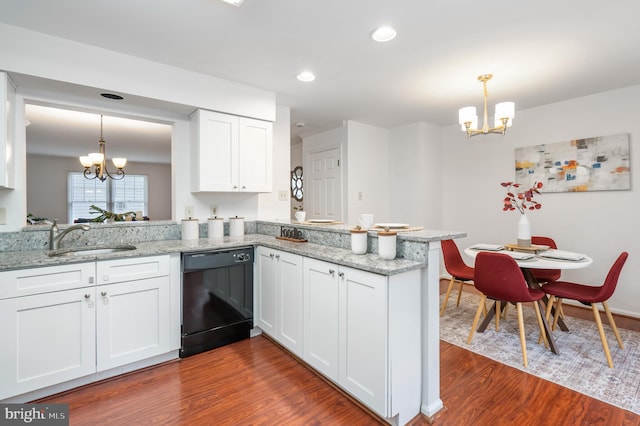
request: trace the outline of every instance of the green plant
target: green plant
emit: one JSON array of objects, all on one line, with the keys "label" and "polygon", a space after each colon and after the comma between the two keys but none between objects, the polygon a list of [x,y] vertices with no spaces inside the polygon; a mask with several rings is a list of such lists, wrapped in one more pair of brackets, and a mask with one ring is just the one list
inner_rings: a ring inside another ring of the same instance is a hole
[{"label": "green plant", "polygon": [[90,220],[93,222],[103,222],[106,220],[121,221],[125,221],[127,217],[131,217],[131,218],[135,217],[135,212],[115,213],[102,209],[94,205],[90,205],[90,214],[98,214],[100,215]]}]

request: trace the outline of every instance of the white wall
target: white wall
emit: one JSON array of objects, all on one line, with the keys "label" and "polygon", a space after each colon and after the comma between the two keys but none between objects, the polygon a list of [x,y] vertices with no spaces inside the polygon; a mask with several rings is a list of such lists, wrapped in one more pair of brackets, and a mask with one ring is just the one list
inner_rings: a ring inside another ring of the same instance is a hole
[{"label": "white wall", "polygon": [[409,223],[414,226],[423,226],[427,229],[442,229],[442,129],[438,126],[422,122],[418,122],[394,128],[390,130],[388,154],[389,168],[389,212],[388,221],[393,222]]},{"label": "white wall", "polygon": [[[478,136],[468,140],[457,124],[443,129],[443,228],[466,231],[469,237],[458,241],[462,247],[479,242],[496,243],[515,242],[518,213],[501,211],[505,193],[499,182],[514,180],[514,148],[597,136],[630,133],[631,146],[630,168],[640,167],[640,150],[636,148],[640,135],[640,122],[636,119],[640,106],[640,85],[628,88],[575,99],[528,110],[517,111],[513,126],[505,135]],[[637,219],[640,208],[640,174],[632,170],[631,190],[576,193],[544,193],[539,198],[543,208],[530,214],[533,235],[545,235],[553,237],[560,248],[586,253],[595,260],[590,268],[563,272],[563,279],[601,285],[613,262],[622,251],[628,251],[630,256],[623,270],[618,287],[609,304],[613,311],[640,317],[640,286],[635,279],[640,273],[640,223]]]},{"label": "white wall", "polygon": [[346,222],[350,225],[358,225],[360,213],[372,213],[376,222],[389,220],[389,205],[388,201],[389,187],[389,159],[387,155],[388,150],[389,130],[352,121],[347,121],[347,158],[348,176],[346,184],[347,213]]}]

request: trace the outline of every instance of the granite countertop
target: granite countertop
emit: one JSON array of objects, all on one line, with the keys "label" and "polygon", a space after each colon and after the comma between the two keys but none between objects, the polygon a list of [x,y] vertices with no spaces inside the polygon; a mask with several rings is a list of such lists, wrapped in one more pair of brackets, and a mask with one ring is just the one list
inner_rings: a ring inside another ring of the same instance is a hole
[{"label": "granite countertop", "polygon": [[[191,241],[175,240],[153,241],[133,243],[135,250],[117,252],[113,253],[50,257],[47,250],[10,251],[0,252],[0,271],[4,270],[21,269],[42,266],[52,266],[65,264],[122,258],[157,255],[161,254],[198,252],[203,250],[226,249],[251,245],[256,246],[260,245],[304,256],[326,261],[383,275],[391,275],[415,269],[426,268],[426,263],[404,259],[384,260],[374,253],[369,253],[362,255],[355,255],[350,250],[310,243],[297,243],[277,239],[273,236],[258,234],[248,234],[242,237],[225,237],[220,240],[210,240],[206,238]],[[418,241],[424,241],[431,240],[431,236],[426,235],[421,237]],[[439,240],[443,237],[434,236],[432,240]],[[349,232],[345,229],[335,230],[339,232]]]}]

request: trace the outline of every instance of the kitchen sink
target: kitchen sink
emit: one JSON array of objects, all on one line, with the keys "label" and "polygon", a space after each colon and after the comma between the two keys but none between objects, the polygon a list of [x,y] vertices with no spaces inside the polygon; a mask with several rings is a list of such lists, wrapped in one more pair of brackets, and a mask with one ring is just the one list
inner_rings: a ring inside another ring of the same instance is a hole
[{"label": "kitchen sink", "polygon": [[137,249],[136,247],[131,245],[120,245],[116,246],[101,246],[91,247],[65,248],[52,251],[48,252],[48,256],[52,257],[69,256],[83,256],[107,254],[125,251],[129,251]]}]

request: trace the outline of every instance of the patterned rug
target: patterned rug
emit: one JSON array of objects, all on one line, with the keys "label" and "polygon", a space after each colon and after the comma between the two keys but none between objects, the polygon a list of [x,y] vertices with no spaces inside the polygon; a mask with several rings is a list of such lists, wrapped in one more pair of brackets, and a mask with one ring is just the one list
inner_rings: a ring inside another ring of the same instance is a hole
[{"label": "patterned rug", "polygon": [[529,303],[523,306],[527,345],[528,367],[523,367],[515,305],[510,305],[507,320],[501,319],[499,331],[495,331],[494,319],[484,333],[475,333],[471,344],[466,343],[470,329],[479,301],[479,296],[464,292],[459,307],[454,306],[457,294],[453,291],[446,310],[440,322],[440,338],[447,342],[531,374],[640,415],[640,332],[618,328],[625,348],[621,350],[610,327],[604,326],[614,366],[613,370],[608,367],[595,322],[567,317],[565,321],[569,329],[567,333],[556,328],[553,335],[560,354],[556,355],[537,342],[540,334],[533,309]]}]

